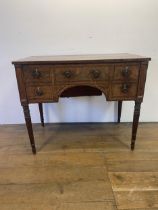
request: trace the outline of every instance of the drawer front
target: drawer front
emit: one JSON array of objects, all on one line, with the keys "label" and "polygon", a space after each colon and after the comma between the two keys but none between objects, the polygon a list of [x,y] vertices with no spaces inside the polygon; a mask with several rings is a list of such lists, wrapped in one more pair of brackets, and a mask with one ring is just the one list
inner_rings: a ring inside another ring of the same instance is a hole
[{"label": "drawer front", "polygon": [[126,99],[135,98],[137,93],[137,83],[120,83],[116,84],[112,84],[112,90],[111,88],[112,98],[117,98],[115,99],[119,98]]},{"label": "drawer front", "polygon": [[114,66],[112,65],[97,64],[99,65],[84,64],[86,65],[64,65],[64,66],[62,65],[54,67],[55,75],[55,83],[61,83],[65,82],[67,83],[72,82],[76,82],[76,81],[80,82],[85,81],[95,81],[93,82],[102,81],[107,81],[109,78],[109,74],[110,70],[113,70]]},{"label": "drawer front", "polygon": [[51,73],[50,66],[48,65],[27,65],[23,67],[23,70],[25,82],[29,83],[33,82],[31,83],[38,82],[51,82],[52,78],[51,77]]},{"label": "drawer front", "polygon": [[26,88],[27,96],[29,101],[34,101],[38,100],[38,102],[42,101],[46,101],[51,100],[53,96],[52,91],[52,86],[29,86]]},{"label": "drawer front", "polygon": [[139,71],[140,65],[138,64],[116,64],[115,67],[113,79],[116,80],[124,80],[137,81],[139,76]]}]

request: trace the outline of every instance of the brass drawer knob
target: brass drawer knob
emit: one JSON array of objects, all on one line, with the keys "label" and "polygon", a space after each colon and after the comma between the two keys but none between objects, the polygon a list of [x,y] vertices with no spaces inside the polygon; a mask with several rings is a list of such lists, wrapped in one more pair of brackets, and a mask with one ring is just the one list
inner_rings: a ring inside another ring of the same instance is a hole
[{"label": "brass drawer knob", "polygon": [[128,93],[129,87],[129,85],[127,84],[123,84],[121,88],[121,91],[124,93]]},{"label": "brass drawer knob", "polygon": [[127,66],[123,69],[122,70],[122,76],[126,78],[129,77],[129,67]]},{"label": "brass drawer knob", "polygon": [[99,78],[100,76],[100,71],[96,70],[92,70],[92,74],[95,79]]},{"label": "brass drawer knob", "polygon": [[68,70],[69,71],[64,71],[63,74],[66,78],[71,78],[72,76],[72,72]]},{"label": "brass drawer knob", "polygon": [[38,89],[37,87],[35,94],[36,92],[36,96],[42,96],[44,94],[42,90],[38,87]]},{"label": "brass drawer knob", "polygon": [[39,69],[36,69],[32,71],[32,77],[36,79],[37,79],[41,77],[41,73],[37,70]]}]

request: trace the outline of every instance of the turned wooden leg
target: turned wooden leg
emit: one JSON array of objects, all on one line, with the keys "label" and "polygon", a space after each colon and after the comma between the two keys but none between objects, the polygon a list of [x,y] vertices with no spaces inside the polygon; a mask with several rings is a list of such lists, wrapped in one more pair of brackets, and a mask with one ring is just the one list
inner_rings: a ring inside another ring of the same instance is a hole
[{"label": "turned wooden leg", "polygon": [[139,120],[140,113],[141,103],[142,102],[135,101],[134,113],[133,118],[132,133],[131,146],[131,150],[134,150],[136,137]]},{"label": "turned wooden leg", "polygon": [[118,123],[120,123],[121,114],[122,110],[122,101],[118,101]]},{"label": "turned wooden leg", "polygon": [[24,104],[26,105],[22,105],[24,113],[26,125],[27,127],[28,133],[30,140],[31,145],[33,154],[36,154],[36,149],[35,145],[33,132],[31,119],[30,112],[28,104]]},{"label": "turned wooden leg", "polygon": [[39,105],[40,118],[41,120],[41,124],[44,128],[44,122],[43,111],[43,107],[42,103],[37,104]]}]

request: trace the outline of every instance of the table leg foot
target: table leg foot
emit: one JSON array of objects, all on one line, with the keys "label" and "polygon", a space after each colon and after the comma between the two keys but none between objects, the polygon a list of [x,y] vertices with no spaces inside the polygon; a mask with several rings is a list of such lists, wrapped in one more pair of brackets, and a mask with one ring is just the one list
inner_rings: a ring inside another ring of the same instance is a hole
[{"label": "table leg foot", "polygon": [[135,148],[135,142],[132,142],[131,145],[131,150],[133,151]]},{"label": "table leg foot", "polygon": [[32,146],[32,152],[35,156],[36,154],[36,147],[34,146]]}]

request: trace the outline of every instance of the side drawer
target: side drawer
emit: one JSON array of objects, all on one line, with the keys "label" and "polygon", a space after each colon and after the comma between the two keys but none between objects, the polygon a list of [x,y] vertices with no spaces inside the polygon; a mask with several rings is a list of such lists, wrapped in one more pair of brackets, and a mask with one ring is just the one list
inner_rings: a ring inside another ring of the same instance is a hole
[{"label": "side drawer", "polygon": [[26,83],[43,82],[51,82],[52,78],[51,77],[51,72],[50,68],[51,69],[49,65],[24,65],[23,68],[24,79]]},{"label": "side drawer", "polygon": [[115,67],[113,78],[113,80],[119,80],[123,81],[126,80],[133,81],[137,81],[139,76],[139,73],[140,65],[135,63],[136,64],[129,64],[122,63],[120,64],[116,64]]},{"label": "side drawer", "polygon": [[52,86],[49,86],[41,85],[39,86],[27,86],[26,91],[28,100],[31,101],[37,101],[39,102],[44,101],[48,101],[52,99],[53,97]]},{"label": "side drawer", "polygon": [[137,83],[117,83],[119,84],[113,83],[115,84],[112,84],[111,90],[111,94],[112,98],[116,99],[118,98],[122,99],[120,98],[125,99],[132,99],[132,98],[134,99],[136,97],[137,93]]}]

